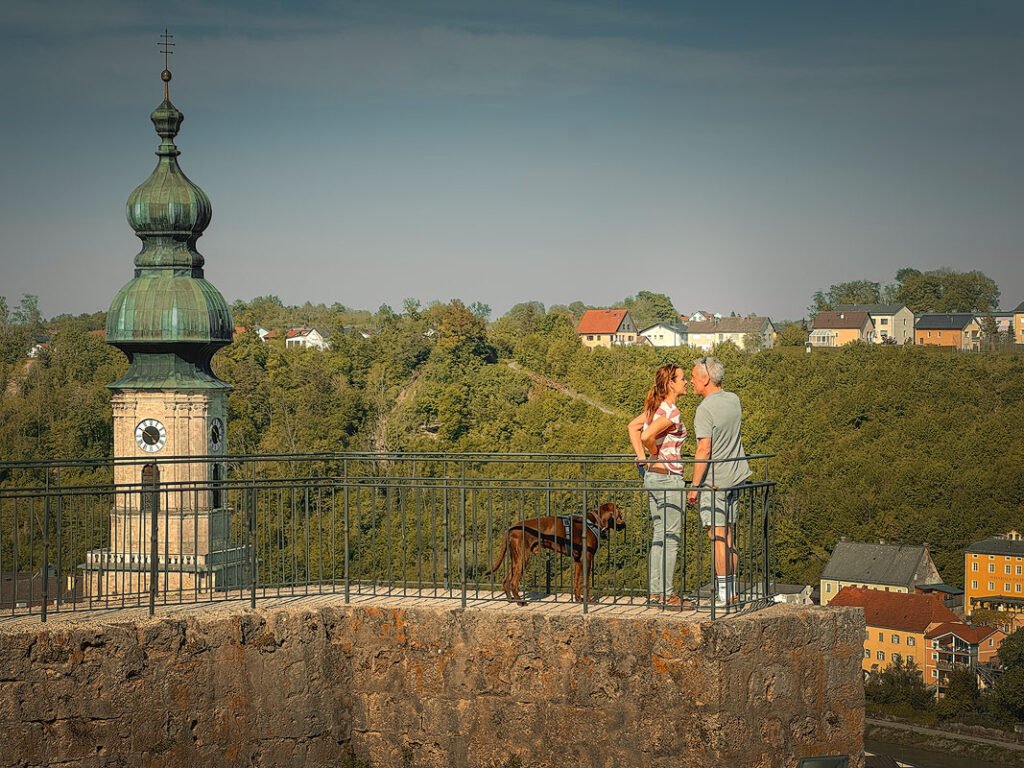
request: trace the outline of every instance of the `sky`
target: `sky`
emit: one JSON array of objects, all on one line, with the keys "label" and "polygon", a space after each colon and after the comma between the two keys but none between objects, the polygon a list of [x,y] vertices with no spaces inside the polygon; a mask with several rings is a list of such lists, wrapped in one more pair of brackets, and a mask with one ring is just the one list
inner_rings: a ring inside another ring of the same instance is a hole
[{"label": "sky", "polygon": [[125,221],[126,198],[153,170],[158,142],[148,115],[162,101],[160,34],[167,26],[173,37],[171,99],[186,117],[177,141],[182,169],[213,201],[213,221],[198,244],[209,278],[230,302],[273,294],[287,304],[338,303],[354,308],[401,307],[405,298],[486,303],[496,318],[520,301],[611,306],[643,289],[668,294],[679,311],[758,313],[777,320],[803,317],[814,292],[850,279],[891,283],[898,268],[980,270],[997,280],[1005,309],[1024,302],[1024,2],[801,2],[572,2],[564,0],[343,2],[284,0],[136,2],[125,0],[4,0],[0,17],[0,296],[37,295],[44,316],[105,310],[118,288],[130,279],[139,243]]}]

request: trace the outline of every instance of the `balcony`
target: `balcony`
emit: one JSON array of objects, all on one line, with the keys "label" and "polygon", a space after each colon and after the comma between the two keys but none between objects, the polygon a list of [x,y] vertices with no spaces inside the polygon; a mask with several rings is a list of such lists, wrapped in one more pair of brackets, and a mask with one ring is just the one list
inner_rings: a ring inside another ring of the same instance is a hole
[{"label": "balcony", "polygon": [[[357,595],[411,596],[431,600],[505,602],[500,571],[490,573],[507,531],[525,519],[576,515],[609,503],[620,508],[626,527],[604,530],[593,558],[582,557],[583,579],[594,585],[578,605],[581,612],[600,605],[647,606],[651,529],[647,497],[631,457],[523,454],[338,454],[319,455],[171,457],[133,461],[88,460],[33,464],[0,462],[0,573],[51,574],[55,579],[13,579],[11,596],[0,609],[7,615],[38,615],[41,620],[56,612],[205,602],[335,593],[347,601]],[[774,595],[772,509],[775,484],[766,474],[767,456],[749,457],[758,480],[733,489],[738,501],[728,509],[739,557],[736,602],[723,609],[712,597],[716,554],[693,508],[686,510],[673,581],[677,594],[692,597],[696,611],[712,619],[769,605]],[[571,601],[574,561],[540,545],[521,576],[524,600]],[[582,535],[571,524],[560,538],[561,548],[581,551]],[[137,477],[137,482],[114,484],[113,477]],[[189,481],[161,482],[162,477],[192,477]]]}]

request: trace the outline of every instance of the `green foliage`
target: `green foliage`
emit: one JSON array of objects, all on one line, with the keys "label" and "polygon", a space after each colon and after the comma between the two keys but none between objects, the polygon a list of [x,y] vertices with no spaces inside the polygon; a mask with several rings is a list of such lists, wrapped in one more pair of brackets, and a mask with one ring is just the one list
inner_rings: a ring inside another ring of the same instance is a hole
[{"label": "green foliage", "polygon": [[622,304],[629,312],[638,329],[643,329],[660,321],[679,322],[679,313],[674,307],[671,300],[667,295],[644,290],[640,290],[635,297],[627,297]]},{"label": "green foliage", "polygon": [[819,291],[814,294],[809,312],[813,316],[819,312],[833,309],[838,304],[870,304],[881,303],[881,287],[879,283],[863,280],[858,280],[833,285],[825,292]]},{"label": "green foliage", "polygon": [[936,715],[942,720],[962,719],[966,716],[974,714],[978,709],[981,702],[981,694],[977,682],[977,675],[975,671],[965,666],[959,666],[950,673],[945,694],[935,705]]},{"label": "green foliage", "polygon": [[1024,629],[1018,629],[1004,639],[999,648],[999,659],[1002,666],[1008,670],[1017,669],[1024,669]]},{"label": "green foliage", "polygon": [[998,679],[992,691],[992,698],[995,705],[1000,712],[1013,720],[1019,721],[1024,720],[1024,667],[1017,666],[1006,670]]},{"label": "green foliage", "polygon": [[776,325],[776,331],[777,335],[775,341],[775,346],[794,347],[804,347],[808,337],[808,332],[803,322],[784,322]]},{"label": "green foliage", "polygon": [[872,674],[865,686],[865,696],[870,701],[884,705],[905,704],[916,710],[925,710],[931,708],[933,695],[924,684],[921,673],[912,659],[895,661],[882,672]]},{"label": "green foliage", "polygon": [[895,292],[896,301],[905,304],[914,312],[989,312],[997,309],[1000,293],[996,283],[980,271],[958,272],[948,269],[940,269],[932,271],[901,270],[897,275],[898,285]]},{"label": "green foliage", "polygon": [[989,312],[997,310],[1000,294],[996,282],[980,271],[959,272],[946,268],[922,272],[912,268],[901,268],[896,274],[896,283],[883,287],[878,283],[865,280],[851,281],[830,286],[828,291],[818,291],[813,295],[809,312],[812,316],[841,304],[863,304],[886,303],[905,304],[914,312]]}]

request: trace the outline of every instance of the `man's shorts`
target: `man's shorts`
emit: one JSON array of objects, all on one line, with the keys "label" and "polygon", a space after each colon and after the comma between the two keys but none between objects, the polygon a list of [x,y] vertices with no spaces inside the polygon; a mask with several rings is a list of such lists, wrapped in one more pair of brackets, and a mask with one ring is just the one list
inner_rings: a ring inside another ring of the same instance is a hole
[{"label": "man's shorts", "polygon": [[738,506],[739,492],[738,488],[729,490],[707,491],[700,492],[699,506],[701,522],[704,527],[711,527],[714,518],[714,527],[719,528],[728,525],[735,525]]}]

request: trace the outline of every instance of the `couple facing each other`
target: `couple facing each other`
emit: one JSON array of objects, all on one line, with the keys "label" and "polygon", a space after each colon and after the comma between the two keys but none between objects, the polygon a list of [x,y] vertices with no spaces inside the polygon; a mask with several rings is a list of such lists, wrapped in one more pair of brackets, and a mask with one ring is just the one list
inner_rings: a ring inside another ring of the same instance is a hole
[{"label": "couple facing each other", "polygon": [[653,528],[649,557],[649,593],[651,602],[683,607],[684,602],[672,589],[685,504],[699,504],[701,521],[714,544],[716,602],[723,607],[738,600],[735,581],[738,558],[733,542],[737,491],[692,490],[703,485],[726,489],[740,485],[752,475],[740,440],[741,410],[739,398],[733,393],[723,390],[724,366],[716,357],[700,357],[690,371],[690,383],[694,392],[702,398],[694,418],[694,428],[697,444],[693,460],[692,489],[687,493],[680,452],[688,435],[676,402],[685,394],[687,382],[684,370],[676,364],[663,365],[656,371],[654,384],[647,393],[643,411],[628,424],[628,433],[639,467],[647,469],[643,474]]}]

